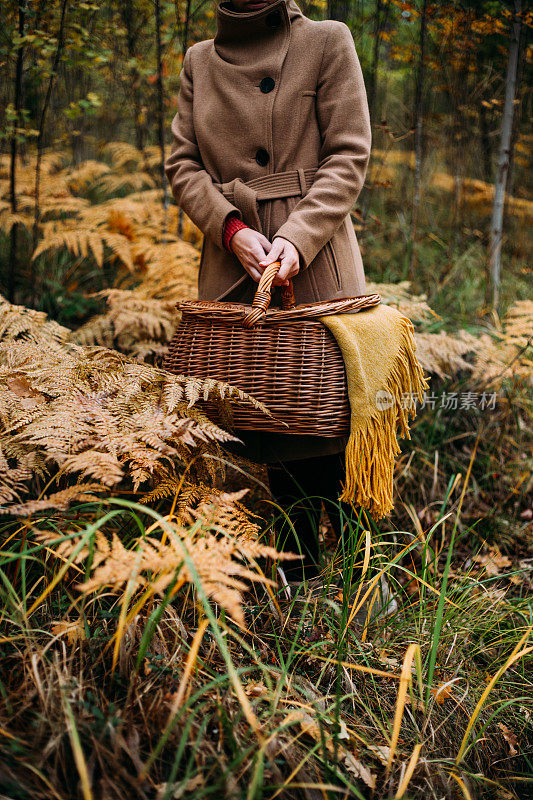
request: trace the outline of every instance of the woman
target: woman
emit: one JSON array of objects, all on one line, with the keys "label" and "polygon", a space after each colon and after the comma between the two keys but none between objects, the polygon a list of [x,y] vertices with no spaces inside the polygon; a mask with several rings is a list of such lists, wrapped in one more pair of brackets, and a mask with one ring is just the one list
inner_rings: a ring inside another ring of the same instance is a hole
[{"label": "woman", "polygon": [[[363,76],[349,27],[335,20],[313,21],[304,16],[294,0],[234,0],[217,5],[215,38],[191,45],[184,57],[177,112],[172,124],[173,146],[165,168],[176,202],[204,234],[199,273],[199,299],[250,303],[263,270],[270,263],[279,259],[282,265],[274,284],[280,286],[292,279],[297,304],[365,294],[365,279],[361,255],[349,213],[362,188],[371,149],[371,128]],[[276,504],[290,513],[294,531],[287,524],[282,531],[285,549],[305,551],[304,565],[293,565],[290,576],[299,579],[318,573],[319,563],[317,534],[321,497],[326,499],[330,518],[339,537],[343,534],[338,499],[343,478],[343,452],[348,438],[236,432],[245,443],[245,456],[268,465],[270,485]]]}]

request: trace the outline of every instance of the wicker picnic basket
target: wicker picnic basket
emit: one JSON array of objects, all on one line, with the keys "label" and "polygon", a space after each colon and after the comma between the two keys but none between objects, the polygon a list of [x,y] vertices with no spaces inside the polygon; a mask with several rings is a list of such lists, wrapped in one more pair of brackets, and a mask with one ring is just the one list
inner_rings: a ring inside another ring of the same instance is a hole
[{"label": "wicker picnic basket", "polygon": [[[280,262],[275,262],[266,268],[259,283],[252,305],[211,301],[183,301],[176,305],[182,313],[181,321],[170,343],[163,367],[173,373],[192,377],[213,378],[230,384],[250,394],[268,408],[272,417],[248,404],[239,404],[233,408],[233,422],[235,429],[332,437],[347,434],[350,428],[350,411],[343,358],[334,336],[316,317],[358,311],[380,304],[379,294],[373,294],[305,305],[295,305],[292,283],[282,289],[282,308],[270,308],[272,283],[280,267]],[[208,403],[209,410],[216,413],[216,407]]]}]

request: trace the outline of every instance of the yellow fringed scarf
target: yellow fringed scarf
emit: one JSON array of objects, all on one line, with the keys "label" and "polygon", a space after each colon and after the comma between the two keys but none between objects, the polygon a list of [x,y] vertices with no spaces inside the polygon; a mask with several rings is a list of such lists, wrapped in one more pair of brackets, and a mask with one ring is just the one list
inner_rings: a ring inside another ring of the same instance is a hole
[{"label": "yellow fringed scarf", "polygon": [[416,415],[415,396],[421,401],[429,384],[415,355],[414,326],[410,320],[393,307],[381,304],[359,312],[319,317],[335,337],[342,352],[345,364],[351,413],[351,429],[346,451],[346,480],[341,500],[367,509],[377,518],[387,516],[393,508],[393,477],[395,456],[400,452],[397,435],[410,439],[408,419]]}]

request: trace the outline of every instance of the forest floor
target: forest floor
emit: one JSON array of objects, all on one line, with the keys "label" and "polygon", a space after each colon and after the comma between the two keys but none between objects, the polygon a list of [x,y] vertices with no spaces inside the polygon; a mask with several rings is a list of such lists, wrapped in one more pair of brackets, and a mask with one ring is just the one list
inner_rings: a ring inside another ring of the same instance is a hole
[{"label": "forest floor", "polygon": [[[21,271],[14,304],[0,297],[0,797],[12,800],[144,800],[384,798],[525,798],[533,796],[532,610],[531,400],[533,305],[527,298],[527,248],[518,235],[508,246],[501,316],[487,314],[479,230],[487,210],[487,187],[465,187],[464,226],[457,251],[443,251],[446,223],[440,218],[438,243],[427,219],[420,239],[416,283],[410,282],[403,224],[383,226],[401,197],[378,203],[362,239],[369,289],[413,319],[419,360],[431,380],[431,392],[411,424],[411,438],[402,440],[395,473],[395,510],[389,519],[376,521],[364,512],[337,543],[325,515],[319,530],[324,556],[324,583],[318,588],[303,584],[288,596],[276,570],[273,534],[281,512],[270,504],[264,469],[228,454],[228,433],[200,412],[202,397],[224,404],[251,401],[215,383],[171,376],[159,367],[178,320],[174,303],[194,296],[201,238],[189,221],[162,207],[160,193],[142,179],[139,153],[117,142],[102,160],[71,167],[60,153],[44,159],[42,183],[42,237],[31,254],[31,200],[18,215]],[[375,600],[385,575],[398,605],[389,616],[364,619],[365,600]],[[441,171],[426,192],[436,210],[451,189]],[[30,199],[34,165],[28,162],[19,172]],[[348,592],[352,570],[362,568],[365,580]],[[1,263],[7,263],[9,235],[0,240]],[[532,212],[522,203],[512,224]],[[8,187],[6,161],[1,167],[2,192]]]}]

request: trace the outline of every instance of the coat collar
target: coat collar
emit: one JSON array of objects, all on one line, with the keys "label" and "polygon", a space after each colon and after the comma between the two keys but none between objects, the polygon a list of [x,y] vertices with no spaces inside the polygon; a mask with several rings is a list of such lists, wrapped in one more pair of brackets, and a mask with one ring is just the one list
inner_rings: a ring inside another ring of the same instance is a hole
[{"label": "coat collar", "polygon": [[224,0],[217,5],[216,12],[217,31],[214,40],[215,50],[224,58],[226,54],[236,54],[236,50],[247,50],[251,47],[255,48],[260,43],[274,42],[276,38],[289,32],[293,20],[304,15],[294,0],[277,0],[260,10],[248,12],[239,12],[232,10],[230,0]]}]

